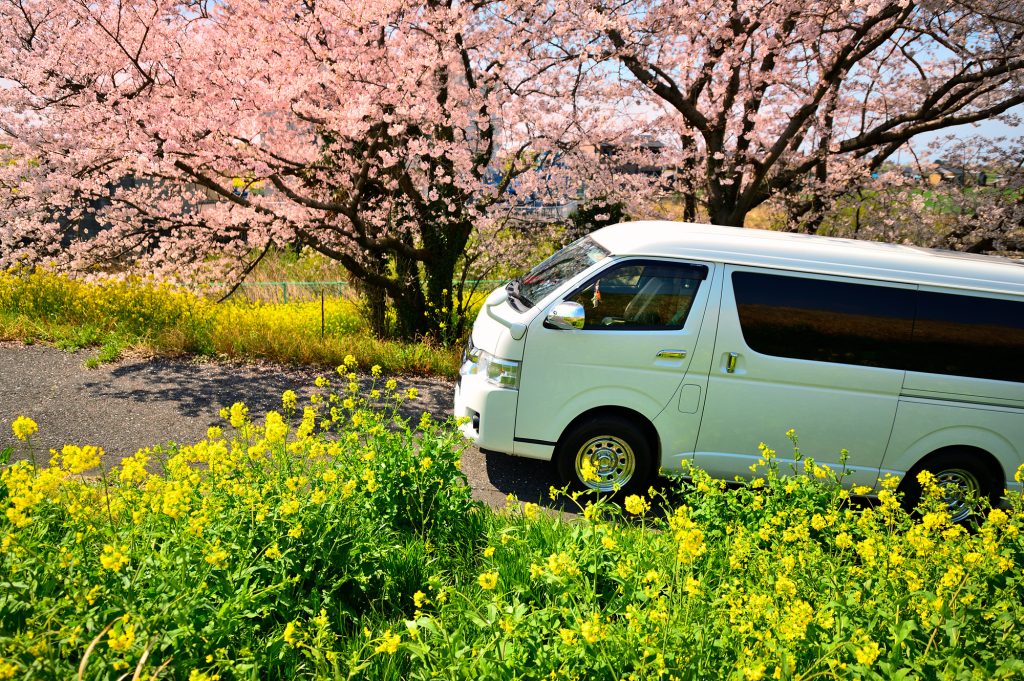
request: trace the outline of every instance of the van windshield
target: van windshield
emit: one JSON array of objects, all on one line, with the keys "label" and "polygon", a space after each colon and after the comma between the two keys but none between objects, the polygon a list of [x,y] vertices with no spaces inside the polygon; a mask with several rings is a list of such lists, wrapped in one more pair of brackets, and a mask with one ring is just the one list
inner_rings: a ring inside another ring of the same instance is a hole
[{"label": "van windshield", "polygon": [[588,237],[583,237],[557,252],[536,266],[520,279],[510,282],[507,288],[511,299],[528,307],[532,307],[549,293],[565,282],[573,278],[594,264],[608,257],[610,252]]}]

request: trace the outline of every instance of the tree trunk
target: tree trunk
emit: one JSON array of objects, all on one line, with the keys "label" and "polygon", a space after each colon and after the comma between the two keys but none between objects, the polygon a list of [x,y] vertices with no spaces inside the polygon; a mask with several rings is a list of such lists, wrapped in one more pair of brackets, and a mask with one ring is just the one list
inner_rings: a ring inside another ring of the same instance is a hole
[{"label": "tree trunk", "polygon": [[[390,332],[387,323],[386,313],[387,309],[387,292],[382,286],[363,281],[359,281],[357,287],[361,296],[366,318],[372,333],[379,338],[386,338]],[[387,270],[387,260],[379,257],[369,268],[375,275],[386,276]]]},{"label": "tree trunk", "polygon": [[389,332],[386,319],[387,299],[385,290],[380,287],[364,283],[362,287],[363,304],[366,311],[366,317],[373,335],[379,338],[385,338]]},{"label": "tree trunk", "polygon": [[683,216],[683,220],[689,222],[693,222],[696,220],[697,212],[696,210],[697,206],[696,196],[692,191],[688,191],[684,196]]},{"label": "tree trunk", "polygon": [[708,207],[710,223],[718,225],[727,226],[743,227],[746,215],[748,211],[736,205],[724,205],[721,203],[709,203]]},{"label": "tree trunk", "polygon": [[395,260],[396,274],[399,281],[404,283],[403,293],[399,296],[393,296],[392,300],[395,308],[397,324],[396,333],[400,339],[408,341],[416,340],[428,334],[429,324],[426,304],[423,293],[418,263],[412,259],[401,256],[397,256]]}]

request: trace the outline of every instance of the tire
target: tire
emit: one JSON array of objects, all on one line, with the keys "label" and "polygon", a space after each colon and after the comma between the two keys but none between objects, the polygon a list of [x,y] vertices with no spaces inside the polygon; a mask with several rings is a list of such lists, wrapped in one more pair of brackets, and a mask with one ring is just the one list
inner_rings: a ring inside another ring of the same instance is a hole
[{"label": "tire", "polygon": [[[617,487],[622,498],[630,494],[644,494],[655,471],[651,443],[642,429],[629,420],[620,416],[610,415],[592,417],[572,427],[561,439],[556,452],[556,465],[562,482],[577,490],[595,490],[605,493],[615,492]],[[583,480],[583,462],[588,460],[593,465],[600,480]]]},{"label": "tire", "polygon": [[922,489],[917,479],[918,474],[924,470],[931,472],[939,484],[949,490],[946,496],[947,510],[953,523],[964,524],[973,518],[975,509],[966,499],[971,495],[977,499],[987,498],[994,508],[998,503],[1000,492],[998,475],[989,462],[977,451],[965,449],[952,449],[938,453],[917,464],[904,478],[898,489],[904,493],[903,506],[909,512],[914,512],[922,497]]}]

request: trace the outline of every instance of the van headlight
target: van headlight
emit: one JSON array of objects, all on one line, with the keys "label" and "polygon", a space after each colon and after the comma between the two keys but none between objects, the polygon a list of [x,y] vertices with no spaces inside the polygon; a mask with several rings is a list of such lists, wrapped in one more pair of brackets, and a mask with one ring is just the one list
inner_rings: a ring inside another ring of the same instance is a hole
[{"label": "van headlight", "polygon": [[464,362],[460,370],[461,375],[483,375],[488,382],[503,388],[517,389],[521,363],[517,361],[500,359],[489,353],[473,346],[471,342],[464,355]]}]

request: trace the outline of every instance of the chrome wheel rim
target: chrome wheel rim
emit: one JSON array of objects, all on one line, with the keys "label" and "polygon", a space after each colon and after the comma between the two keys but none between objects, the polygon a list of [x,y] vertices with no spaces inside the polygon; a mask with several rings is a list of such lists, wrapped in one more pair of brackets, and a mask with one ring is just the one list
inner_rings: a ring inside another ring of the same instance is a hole
[{"label": "chrome wheel rim", "polygon": [[981,485],[977,477],[969,471],[962,469],[946,469],[936,475],[936,482],[943,491],[943,499],[952,522],[957,523],[967,519],[974,511],[971,499],[977,499],[981,494]]},{"label": "chrome wheel rim", "polygon": [[[604,435],[589,439],[579,449],[575,458],[575,473],[584,486],[604,492],[614,491],[626,485],[634,475],[636,467],[636,457],[630,445],[623,439],[613,436]],[[584,469],[588,463],[597,479],[587,478],[584,474]]]}]

